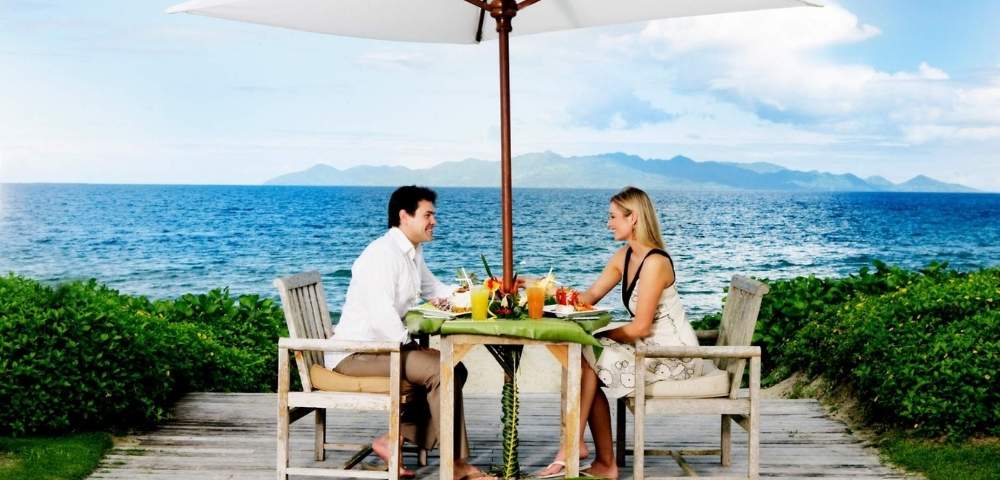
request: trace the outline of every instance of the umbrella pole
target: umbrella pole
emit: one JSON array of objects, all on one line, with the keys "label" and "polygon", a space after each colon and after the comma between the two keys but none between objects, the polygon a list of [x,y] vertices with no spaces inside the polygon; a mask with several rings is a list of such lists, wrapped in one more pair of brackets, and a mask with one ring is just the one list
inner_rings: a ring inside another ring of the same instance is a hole
[{"label": "umbrella pole", "polygon": [[512,205],[511,142],[510,111],[509,46],[509,33],[512,29],[511,20],[517,12],[517,4],[512,0],[495,0],[489,4],[491,15],[496,21],[498,35],[499,53],[501,132],[501,191],[503,250],[503,290],[510,293],[513,289],[513,246]]}]

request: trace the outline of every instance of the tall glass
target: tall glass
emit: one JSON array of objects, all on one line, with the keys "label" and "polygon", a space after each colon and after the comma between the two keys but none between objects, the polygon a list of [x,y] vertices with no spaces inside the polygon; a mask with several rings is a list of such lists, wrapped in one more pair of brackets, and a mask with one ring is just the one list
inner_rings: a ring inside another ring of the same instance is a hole
[{"label": "tall glass", "polygon": [[540,319],[543,315],[543,311],[545,295],[545,290],[544,286],[538,285],[534,285],[527,288],[527,304],[529,317],[532,319]]},{"label": "tall glass", "polygon": [[471,290],[471,309],[472,319],[476,321],[486,320],[490,294],[490,290],[480,285],[476,286],[473,286]]}]

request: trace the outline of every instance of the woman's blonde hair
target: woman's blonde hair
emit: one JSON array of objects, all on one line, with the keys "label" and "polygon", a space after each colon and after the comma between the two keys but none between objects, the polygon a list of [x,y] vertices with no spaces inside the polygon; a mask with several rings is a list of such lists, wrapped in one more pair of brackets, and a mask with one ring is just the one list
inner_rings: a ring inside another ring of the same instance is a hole
[{"label": "woman's blonde hair", "polygon": [[635,213],[638,218],[634,231],[637,240],[643,244],[661,249],[665,248],[661,235],[655,207],[646,193],[642,190],[631,186],[627,186],[611,198],[611,202],[615,203],[627,215]]}]

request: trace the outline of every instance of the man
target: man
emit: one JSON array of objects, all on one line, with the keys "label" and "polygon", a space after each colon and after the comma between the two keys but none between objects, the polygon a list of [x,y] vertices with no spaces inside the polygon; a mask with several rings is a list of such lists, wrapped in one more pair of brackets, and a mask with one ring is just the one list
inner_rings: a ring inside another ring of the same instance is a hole
[{"label": "man", "polygon": [[[436,193],[428,188],[404,185],[393,192],[388,205],[388,231],[368,245],[352,266],[352,276],[335,336],[339,340],[400,342],[403,346],[401,353],[402,377],[408,382],[425,390],[430,415],[413,423],[404,420],[402,431],[403,437],[427,449],[433,448],[437,444],[440,406],[439,389],[440,354],[437,350],[421,348],[410,342],[409,334],[400,319],[423,298],[434,299],[448,297],[454,289],[439,281],[430,271],[424,262],[421,244],[432,240],[436,223],[435,210]],[[461,390],[467,376],[466,368],[460,363],[455,369],[455,438],[459,441],[454,470],[456,479],[468,479],[485,476],[481,471],[467,462],[469,452]],[[326,353],[325,365],[344,375],[357,376],[389,376],[389,354]],[[382,459],[388,461],[390,446],[387,434],[375,440],[371,447]],[[400,475],[412,477],[415,473],[404,468]]]}]

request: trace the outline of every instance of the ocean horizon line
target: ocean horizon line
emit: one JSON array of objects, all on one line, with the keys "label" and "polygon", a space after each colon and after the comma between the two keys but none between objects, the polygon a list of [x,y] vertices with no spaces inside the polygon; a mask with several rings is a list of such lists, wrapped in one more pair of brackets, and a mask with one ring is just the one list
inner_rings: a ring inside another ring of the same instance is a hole
[{"label": "ocean horizon line", "polygon": [[[126,186],[173,187],[254,187],[283,189],[288,188],[301,188],[316,189],[339,188],[359,189],[374,188],[395,188],[405,184],[371,185],[286,185],[239,183],[153,183],[139,182],[135,183],[77,182],[47,182],[0,182],[0,186]],[[643,189],[652,192],[705,193],[730,193],[734,194],[757,193],[800,194],[810,195],[823,194],[863,194],[938,195],[998,195],[1000,191],[951,192],[931,191],[882,191],[860,190],[791,190],[769,189],[695,189],[648,188]],[[513,190],[548,190],[617,191],[627,185],[605,187],[513,186]],[[500,190],[500,186],[468,186],[421,184],[425,186],[438,189],[457,189]]]}]

